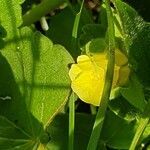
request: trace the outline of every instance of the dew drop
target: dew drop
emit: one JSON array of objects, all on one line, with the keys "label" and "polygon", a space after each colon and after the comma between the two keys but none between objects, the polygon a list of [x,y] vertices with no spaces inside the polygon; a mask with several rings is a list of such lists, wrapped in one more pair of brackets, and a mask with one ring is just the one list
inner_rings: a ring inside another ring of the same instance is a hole
[{"label": "dew drop", "polygon": [[21,48],[18,46],[17,49],[18,50]]},{"label": "dew drop", "polygon": [[141,147],[145,147],[145,144],[143,143],[142,142]]}]

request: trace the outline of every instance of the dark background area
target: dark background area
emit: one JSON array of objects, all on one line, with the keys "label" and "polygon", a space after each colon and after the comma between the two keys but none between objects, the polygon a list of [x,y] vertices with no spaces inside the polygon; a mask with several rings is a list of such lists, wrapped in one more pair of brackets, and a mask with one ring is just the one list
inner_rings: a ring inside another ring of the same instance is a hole
[{"label": "dark background area", "polygon": [[150,20],[150,0],[123,0],[126,2],[131,6],[137,10],[135,11],[139,11],[138,12],[144,19],[144,20],[149,22]]}]

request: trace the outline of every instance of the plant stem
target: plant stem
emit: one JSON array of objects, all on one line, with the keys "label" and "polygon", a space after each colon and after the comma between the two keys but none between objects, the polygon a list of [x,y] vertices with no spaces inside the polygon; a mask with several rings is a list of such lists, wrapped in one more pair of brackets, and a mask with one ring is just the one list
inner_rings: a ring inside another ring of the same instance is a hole
[{"label": "plant stem", "polygon": [[48,13],[52,10],[65,2],[65,0],[43,0],[40,4],[35,7],[34,7],[28,12],[23,16],[23,22],[22,26],[26,26],[30,25],[35,22]]},{"label": "plant stem", "polygon": [[81,16],[84,3],[84,0],[82,0],[82,1],[79,12],[76,14],[73,27],[72,31],[72,35],[71,46],[73,51],[76,52],[77,52],[78,48],[78,39],[77,41],[78,34],[78,30]]},{"label": "plant stem", "polygon": [[112,83],[114,70],[115,57],[114,59],[115,53],[115,36],[114,27],[113,16],[110,5],[110,1],[109,0],[105,0],[107,14],[108,22],[108,27],[109,45],[108,56],[109,56],[107,68],[105,80],[105,83],[103,92],[100,104],[96,117],[95,121],[91,135],[88,145],[87,150],[96,150],[97,148],[98,143],[100,136],[101,131],[105,116],[105,114],[107,107],[110,95]]},{"label": "plant stem", "polygon": [[[74,102],[75,98],[75,94],[76,93],[72,92],[69,103],[69,137],[68,150],[73,150],[74,148],[74,131],[75,115],[75,106]],[[83,0],[81,5],[79,13],[77,13],[75,18],[74,25],[72,31],[72,45],[74,45],[74,50],[76,50],[75,47],[77,47],[77,43],[75,42],[74,44],[74,40],[75,41],[77,40],[78,30],[80,19],[80,17],[81,15],[84,2],[84,0]]]},{"label": "plant stem", "polygon": [[90,106],[91,114],[94,115],[96,115],[97,111],[96,107],[97,108],[98,107],[91,105]]},{"label": "plant stem", "polygon": [[135,150],[139,140],[141,136],[144,131],[144,130],[149,122],[150,118],[150,100],[149,100],[147,105],[146,106],[145,110],[141,119],[140,120],[139,125],[137,129],[134,137],[130,146],[129,150]]},{"label": "plant stem", "polygon": [[74,148],[74,129],[75,115],[75,109],[74,98],[75,100],[74,96],[75,98],[74,93],[73,91],[70,97],[69,104],[69,139],[68,146],[68,150],[73,150]]},{"label": "plant stem", "polygon": [[81,15],[83,7],[84,1],[85,0],[82,0],[81,7],[80,5],[80,10],[76,15],[73,28],[72,33],[72,37],[76,39],[77,39],[78,29]]}]

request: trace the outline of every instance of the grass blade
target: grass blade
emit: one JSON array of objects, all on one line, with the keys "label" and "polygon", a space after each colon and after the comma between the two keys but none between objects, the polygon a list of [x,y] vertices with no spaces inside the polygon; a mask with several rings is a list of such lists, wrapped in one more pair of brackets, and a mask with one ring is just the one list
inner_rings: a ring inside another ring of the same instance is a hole
[{"label": "grass blade", "polygon": [[[75,120],[75,106],[74,102],[75,98],[75,94],[73,91],[72,94],[70,98],[69,105],[69,137],[68,148],[69,150],[73,150],[74,148],[74,128],[75,124],[74,126]],[[74,24],[72,32],[72,46],[73,50],[76,50],[77,46],[77,41],[78,29],[81,15],[84,2],[84,0],[83,0],[81,5],[79,13],[78,12],[75,18]]]},{"label": "grass blade", "polygon": [[69,139],[68,146],[68,150],[73,150],[74,148],[74,129],[75,115],[75,102],[74,104],[75,95],[73,91],[70,97],[69,104]]},{"label": "grass blade", "polygon": [[107,68],[105,82],[104,88],[101,100],[100,106],[97,113],[95,121],[91,135],[88,145],[87,150],[96,150],[99,140],[101,131],[105,116],[105,114],[107,107],[107,103],[108,103],[111,90],[112,83],[113,77],[114,67],[115,57],[114,59],[115,47],[115,38],[114,25],[113,16],[110,5],[110,1],[109,0],[105,0],[107,14],[108,24],[108,29],[109,43],[109,47],[108,56],[109,56]]},{"label": "grass blade", "polygon": [[150,118],[150,99],[148,103],[146,106],[145,110],[143,114],[143,116],[140,120],[139,125],[137,129],[134,137],[130,146],[129,150],[135,150],[139,140],[141,136],[144,131],[144,130],[149,122]]}]

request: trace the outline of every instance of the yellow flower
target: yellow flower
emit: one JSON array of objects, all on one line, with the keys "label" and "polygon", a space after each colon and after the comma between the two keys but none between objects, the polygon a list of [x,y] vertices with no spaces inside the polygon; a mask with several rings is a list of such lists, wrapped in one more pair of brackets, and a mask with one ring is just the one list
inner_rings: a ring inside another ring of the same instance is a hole
[{"label": "yellow flower", "polygon": [[[78,56],[77,60],[77,64],[73,64],[69,72],[69,75],[72,81],[71,86],[74,92],[78,95],[81,100],[87,103],[97,106],[99,106],[102,94],[105,81],[105,76],[107,68],[107,65],[108,61],[106,53],[105,52],[103,53],[96,53],[91,56],[86,55],[82,55]],[[128,60],[126,56],[118,50],[116,50],[115,56],[115,60],[114,75],[112,87],[113,88],[120,86],[123,86],[128,80],[130,70],[128,66]]]}]

